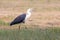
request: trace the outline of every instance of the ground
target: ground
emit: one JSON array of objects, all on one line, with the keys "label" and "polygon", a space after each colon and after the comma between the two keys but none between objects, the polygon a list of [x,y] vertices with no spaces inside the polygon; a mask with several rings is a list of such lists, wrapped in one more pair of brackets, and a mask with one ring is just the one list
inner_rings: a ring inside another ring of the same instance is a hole
[{"label": "ground", "polygon": [[[31,16],[30,19],[27,20],[25,24],[28,25],[29,28],[29,24],[31,26],[37,26],[42,28],[47,27],[53,27],[51,26],[56,27],[60,27],[60,1],[58,0],[48,0],[50,1],[46,0],[32,0],[34,1],[30,0],[0,0],[1,1],[0,4],[0,19],[4,21],[5,22],[10,23],[13,19],[19,15],[22,15],[20,14],[25,13],[28,8],[34,8],[34,11],[33,11]],[[5,28],[9,29],[10,26],[5,26],[2,25],[1,24],[0,29],[3,28],[1,29]],[[15,28],[14,26],[13,28]],[[17,28],[17,27],[16,26],[16,28]]]}]

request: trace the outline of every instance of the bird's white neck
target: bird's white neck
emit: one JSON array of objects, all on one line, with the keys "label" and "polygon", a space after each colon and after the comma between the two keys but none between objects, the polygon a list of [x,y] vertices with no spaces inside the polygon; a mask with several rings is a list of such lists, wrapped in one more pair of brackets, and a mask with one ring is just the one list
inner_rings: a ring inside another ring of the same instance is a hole
[{"label": "bird's white neck", "polygon": [[27,15],[31,15],[31,12],[29,11],[27,11]]},{"label": "bird's white neck", "polygon": [[25,20],[29,18],[31,15],[31,10],[29,9],[28,8]]},{"label": "bird's white neck", "polygon": [[32,9],[29,8],[27,11],[27,15],[31,15]]}]

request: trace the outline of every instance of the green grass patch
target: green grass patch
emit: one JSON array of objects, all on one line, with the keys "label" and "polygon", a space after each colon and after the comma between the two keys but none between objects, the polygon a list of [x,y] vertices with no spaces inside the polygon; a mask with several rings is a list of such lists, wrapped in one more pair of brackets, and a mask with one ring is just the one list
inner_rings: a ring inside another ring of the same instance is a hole
[{"label": "green grass patch", "polygon": [[15,30],[0,30],[0,40],[60,40],[60,28],[50,28],[44,29],[36,28],[34,29],[27,29]]},{"label": "green grass patch", "polygon": [[3,26],[1,25],[7,26],[10,24],[2,20],[0,20],[0,25]]}]

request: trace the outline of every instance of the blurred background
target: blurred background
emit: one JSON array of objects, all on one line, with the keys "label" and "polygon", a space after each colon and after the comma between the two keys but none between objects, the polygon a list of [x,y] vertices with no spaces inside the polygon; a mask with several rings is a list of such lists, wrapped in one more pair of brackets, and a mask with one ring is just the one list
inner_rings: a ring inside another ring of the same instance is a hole
[{"label": "blurred background", "polygon": [[[60,40],[60,27],[59,29],[60,25],[60,0],[0,0],[0,40]],[[26,12],[28,8],[34,8],[34,11],[33,11],[31,16],[30,19],[27,20],[25,24],[21,24],[17,24],[12,26],[9,25],[11,22],[12,21],[19,15],[23,14],[21,13],[26,13]],[[19,31],[19,26],[20,25],[20,26],[21,27]]]},{"label": "blurred background", "polygon": [[[54,26],[55,27],[59,27],[60,25],[60,0],[0,0],[0,27],[3,28],[7,26],[8,27],[10,22],[16,17],[19,15],[22,15],[20,14],[25,13],[28,8],[34,8],[34,12],[33,10],[32,15],[30,18],[26,23],[25,25],[33,26],[31,25],[36,26],[42,27],[40,26],[44,27],[48,27],[46,26],[50,27]],[[31,20],[31,21],[30,22],[30,20]]]}]

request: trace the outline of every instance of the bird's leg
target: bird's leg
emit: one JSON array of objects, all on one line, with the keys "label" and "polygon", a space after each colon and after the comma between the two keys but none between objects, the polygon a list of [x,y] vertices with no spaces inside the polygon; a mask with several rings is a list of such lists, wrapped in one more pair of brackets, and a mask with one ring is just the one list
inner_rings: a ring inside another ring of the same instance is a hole
[{"label": "bird's leg", "polygon": [[26,25],[25,24],[25,29],[27,29]]},{"label": "bird's leg", "polygon": [[18,29],[20,30],[21,29],[20,26],[20,24]]},{"label": "bird's leg", "polygon": [[25,22],[24,28],[27,29],[26,23]]},{"label": "bird's leg", "polygon": [[[25,29],[27,29],[26,24],[24,25]],[[25,21],[22,22],[25,23]]]}]

